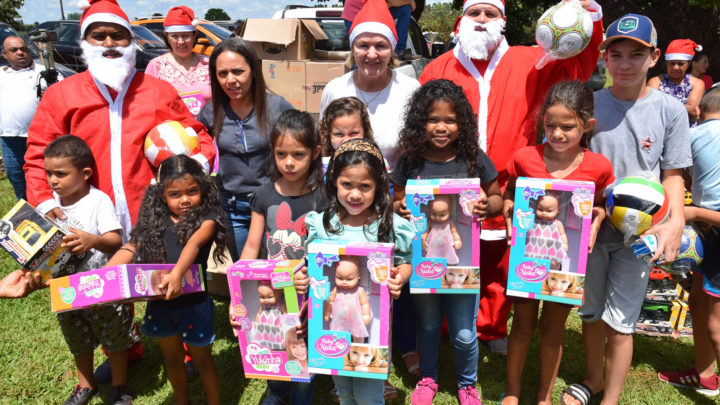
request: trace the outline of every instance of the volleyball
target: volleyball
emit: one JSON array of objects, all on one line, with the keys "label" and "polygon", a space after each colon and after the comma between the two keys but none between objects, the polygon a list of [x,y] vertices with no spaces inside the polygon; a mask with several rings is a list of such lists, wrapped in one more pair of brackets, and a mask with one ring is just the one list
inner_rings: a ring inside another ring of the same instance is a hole
[{"label": "volleyball", "polygon": [[590,13],[576,3],[569,2],[556,5],[547,10],[538,21],[535,33],[537,44],[547,53],[562,59],[569,58],[578,54],[589,44],[593,31],[593,23]]},{"label": "volleyball", "polygon": [[686,225],[683,231],[681,242],[680,251],[676,259],[672,262],[666,262],[657,266],[669,273],[674,274],[686,275],[693,270],[702,262],[704,254],[703,244],[701,235],[691,225]]},{"label": "volleyball", "polygon": [[144,148],[144,152],[146,157],[155,168],[164,160],[172,156],[180,154],[192,155],[198,152],[198,136],[192,127],[186,127],[181,123],[177,121],[166,121],[156,126],[148,132],[145,139]]},{"label": "volleyball", "polygon": [[620,180],[610,192],[606,202],[607,215],[611,223],[626,235],[640,235],[653,226],[666,220],[669,214],[669,201],[660,182],[642,177],[629,176]]}]

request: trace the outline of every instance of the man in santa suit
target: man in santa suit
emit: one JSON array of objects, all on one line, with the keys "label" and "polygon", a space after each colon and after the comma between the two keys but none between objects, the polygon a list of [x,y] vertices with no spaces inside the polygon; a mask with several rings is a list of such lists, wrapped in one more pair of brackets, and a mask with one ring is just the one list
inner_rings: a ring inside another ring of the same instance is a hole
[{"label": "man in santa suit", "polygon": [[[127,240],[132,227],[136,220],[145,191],[154,175],[152,166],[145,157],[143,148],[146,134],[156,125],[168,120],[180,121],[185,127],[192,127],[198,135],[199,152],[193,156],[207,171],[215,153],[211,138],[202,124],[195,120],[173,87],[167,82],[135,71],[135,46],[128,18],[115,0],[92,0],[78,4],[83,11],[80,30],[81,46],[88,69],[52,86],[44,94],[29,129],[25,165],[28,201],[50,217],[66,217],[54,199],[45,171],[43,152],[52,140],[64,134],[73,134],[83,139],[92,150],[96,165],[93,171],[92,184],[111,197],[123,227],[123,239]],[[141,357],[142,347],[139,341],[130,350],[129,360]],[[108,366],[96,369],[96,379],[109,380]]]},{"label": "man in santa suit", "polygon": [[[478,117],[479,144],[492,160],[498,172],[498,180],[503,193],[508,180],[507,163],[518,148],[537,143],[537,121],[536,112],[548,89],[557,81],[573,79],[588,80],[595,68],[599,55],[598,46],[603,37],[602,16],[601,7],[593,1],[582,0],[582,4],[591,14],[594,23],[591,41],[584,51],[572,58],[550,62],[539,70],[535,67],[543,52],[540,47],[509,46],[502,34],[506,21],[504,0],[466,0],[456,26],[455,37],[458,44],[454,49],[445,53],[426,66],[419,80],[423,84],[430,80],[441,78],[451,80],[463,88]],[[494,351],[505,354],[507,350],[507,326],[510,304],[504,296],[507,280],[509,250],[505,238],[505,224],[501,217],[485,220],[481,237],[481,279],[480,302],[477,321],[478,337]]]},{"label": "man in santa suit", "polygon": [[155,126],[167,120],[180,121],[185,127],[192,127],[198,135],[199,153],[193,156],[207,169],[214,156],[212,141],[204,126],[194,119],[174,88],[167,82],[135,71],[135,47],[128,19],[115,0],[91,0],[82,13],[80,33],[83,56],[88,66],[87,71],[75,75],[46,92],[38,108],[28,132],[28,149],[25,156],[28,201],[40,210],[61,217],[65,216],[53,198],[45,173],[43,151],[52,140],[64,134],[73,134],[83,139],[93,152],[97,167],[93,171],[92,184],[111,197],[121,221],[126,239],[137,217],[145,190],[153,177],[153,167],[145,157],[143,147],[146,134]]}]

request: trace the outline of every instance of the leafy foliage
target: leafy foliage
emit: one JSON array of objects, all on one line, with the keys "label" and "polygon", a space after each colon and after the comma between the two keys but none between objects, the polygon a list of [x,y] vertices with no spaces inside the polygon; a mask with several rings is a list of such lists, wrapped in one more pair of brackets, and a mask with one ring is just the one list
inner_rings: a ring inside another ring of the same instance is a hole
[{"label": "leafy foliage", "polygon": [[12,26],[17,29],[23,29],[23,23],[18,12],[24,3],[24,0],[0,0],[0,22],[4,22]]},{"label": "leafy foliage", "polygon": [[447,44],[451,41],[450,33],[452,32],[454,23],[456,19],[460,14],[460,10],[454,9],[450,3],[434,3],[426,6],[424,13],[418,22],[423,32],[429,31],[438,33],[436,39]]},{"label": "leafy foliage", "polygon": [[211,21],[216,21],[229,20],[231,19],[229,15],[222,9],[218,8],[210,8],[205,14],[204,18]]},{"label": "leafy foliage", "polygon": [[81,13],[77,12],[71,12],[73,13],[68,13],[66,17],[67,20],[80,20],[81,18]]}]

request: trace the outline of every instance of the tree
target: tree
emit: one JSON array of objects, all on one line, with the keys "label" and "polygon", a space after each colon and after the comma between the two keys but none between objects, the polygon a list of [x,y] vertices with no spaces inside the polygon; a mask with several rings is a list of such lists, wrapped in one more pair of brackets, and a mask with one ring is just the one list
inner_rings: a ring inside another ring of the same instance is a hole
[{"label": "tree", "polygon": [[229,20],[231,19],[229,15],[222,9],[218,8],[210,8],[205,14],[205,19],[212,21],[216,21]]},{"label": "tree", "polygon": [[451,40],[450,33],[452,32],[454,23],[457,17],[460,13],[460,9],[454,9],[451,3],[437,3],[426,6],[422,16],[418,22],[423,32],[424,31],[437,32],[438,34],[435,40],[441,41],[447,45]]},{"label": "tree", "polygon": [[22,29],[23,23],[18,12],[18,11],[22,6],[25,0],[2,0],[0,3],[0,22],[4,22],[12,26],[17,29]]},{"label": "tree", "polygon": [[66,18],[68,19],[66,20],[80,20],[81,18],[81,13],[76,12],[72,12],[72,13],[67,14]]}]

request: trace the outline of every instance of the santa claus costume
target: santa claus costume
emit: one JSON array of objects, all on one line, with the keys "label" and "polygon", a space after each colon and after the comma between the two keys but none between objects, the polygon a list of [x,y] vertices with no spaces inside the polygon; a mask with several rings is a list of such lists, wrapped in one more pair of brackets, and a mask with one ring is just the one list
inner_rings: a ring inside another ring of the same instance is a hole
[{"label": "santa claus costume", "polygon": [[[595,69],[599,54],[598,46],[603,38],[602,15],[601,7],[592,0],[588,9],[594,22],[592,38],[586,48],[575,57],[551,62],[538,70],[535,66],[543,51],[540,47],[510,46],[503,36],[487,60],[471,59],[460,45],[443,54],[426,66],[419,80],[423,84],[433,79],[441,78],[451,80],[464,89],[465,93],[477,114],[480,146],[489,156],[498,170],[498,180],[503,193],[508,181],[507,163],[517,149],[537,143],[537,109],[548,89],[558,81],[575,79],[586,81]],[[486,341],[504,339],[507,335],[507,326],[510,304],[504,296],[507,280],[509,251],[505,238],[505,222],[500,216],[484,221],[481,239],[481,278],[480,301],[477,323],[479,339]],[[498,8],[504,17],[505,11],[505,0],[465,0],[462,13],[475,4],[489,4]]]}]

